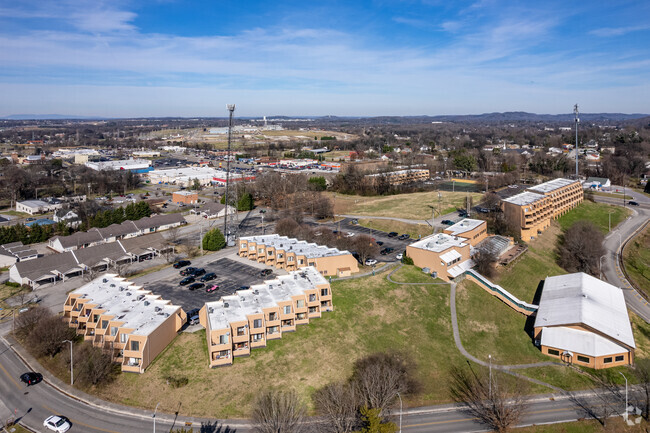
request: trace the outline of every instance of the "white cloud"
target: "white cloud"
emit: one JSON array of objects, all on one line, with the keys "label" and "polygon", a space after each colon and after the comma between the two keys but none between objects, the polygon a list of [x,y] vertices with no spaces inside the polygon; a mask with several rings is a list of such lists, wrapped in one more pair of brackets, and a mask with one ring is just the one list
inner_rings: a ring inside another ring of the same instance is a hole
[{"label": "white cloud", "polygon": [[595,29],[589,32],[589,34],[602,37],[606,37],[621,36],[629,33],[641,31],[650,30],[650,25],[644,25],[631,26],[617,27],[610,27]]}]

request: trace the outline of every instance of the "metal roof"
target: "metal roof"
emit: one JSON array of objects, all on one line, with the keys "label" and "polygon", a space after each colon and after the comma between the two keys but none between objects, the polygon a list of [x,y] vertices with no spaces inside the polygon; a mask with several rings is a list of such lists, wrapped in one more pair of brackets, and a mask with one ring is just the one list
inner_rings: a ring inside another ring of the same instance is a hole
[{"label": "metal roof", "polygon": [[483,224],[487,225],[486,221],[474,219],[466,218],[459,222],[445,229],[444,232],[455,236],[462,235],[462,233],[473,230]]},{"label": "metal roof", "polygon": [[545,280],[534,327],[544,327],[583,324],[619,342],[631,347],[636,347],[622,290],[616,287],[584,273],[576,273],[560,276],[549,277]]},{"label": "metal roof", "polygon": [[544,195],[531,192],[523,192],[513,196],[503,199],[503,201],[517,205],[527,205],[543,199],[546,197]]},{"label": "metal roof", "polygon": [[566,327],[546,327],[542,329],[541,340],[541,345],[595,357],[618,354],[628,352],[628,349],[610,340],[595,333]]},{"label": "metal roof", "polygon": [[530,191],[543,193],[547,193],[574,183],[578,183],[580,181],[563,178],[558,178],[540,184],[527,189]]}]

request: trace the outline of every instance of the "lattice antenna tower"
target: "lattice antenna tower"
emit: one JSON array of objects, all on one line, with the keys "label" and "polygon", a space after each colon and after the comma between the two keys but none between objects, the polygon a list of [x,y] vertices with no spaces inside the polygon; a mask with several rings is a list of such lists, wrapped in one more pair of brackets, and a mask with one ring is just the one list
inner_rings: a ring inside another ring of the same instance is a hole
[{"label": "lattice antenna tower", "polygon": [[579,114],[579,110],[577,102],[574,106],[575,128],[575,168],[576,170],[575,175],[577,180],[579,177],[578,153],[578,125],[580,120],[578,116]]},{"label": "lattice antenna tower", "polygon": [[[231,146],[231,140],[233,119],[233,115],[235,108],[235,104],[228,104],[227,108],[229,112],[228,139],[227,138],[226,169],[226,179],[225,202],[224,231],[224,236],[226,240],[226,245],[230,245],[230,234],[228,222],[229,189],[230,179],[230,168]],[[235,211],[235,219],[236,217],[236,213]]]}]

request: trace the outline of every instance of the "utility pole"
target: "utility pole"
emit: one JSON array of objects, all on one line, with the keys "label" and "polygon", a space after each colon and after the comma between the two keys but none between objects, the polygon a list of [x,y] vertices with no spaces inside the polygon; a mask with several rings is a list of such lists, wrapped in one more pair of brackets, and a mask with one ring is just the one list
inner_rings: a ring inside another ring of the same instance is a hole
[{"label": "utility pole", "polygon": [[226,245],[227,247],[229,242],[228,225],[228,217],[229,195],[230,162],[231,148],[231,135],[232,129],[233,115],[235,108],[235,104],[228,104],[227,107],[229,114],[228,138],[227,145],[226,163],[227,167],[226,178],[225,204],[224,229],[224,234],[226,241]]},{"label": "utility pole", "polygon": [[579,112],[578,105],[577,102],[574,106],[575,126],[575,166],[576,170],[575,177],[576,175],[576,180],[579,179],[578,153],[578,128],[579,118],[578,116]]}]

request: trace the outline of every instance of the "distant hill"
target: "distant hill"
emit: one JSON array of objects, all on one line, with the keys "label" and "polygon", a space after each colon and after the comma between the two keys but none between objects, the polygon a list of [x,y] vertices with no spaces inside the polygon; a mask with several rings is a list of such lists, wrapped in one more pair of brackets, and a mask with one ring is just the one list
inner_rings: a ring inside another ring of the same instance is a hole
[{"label": "distant hill", "polygon": [[106,119],[101,117],[74,115],[52,114],[14,114],[9,116],[0,117],[0,119],[9,120],[68,120],[66,119],[75,120],[95,120]]}]

